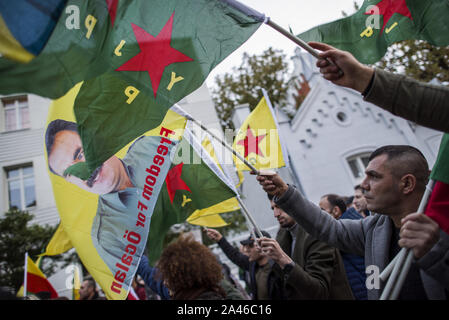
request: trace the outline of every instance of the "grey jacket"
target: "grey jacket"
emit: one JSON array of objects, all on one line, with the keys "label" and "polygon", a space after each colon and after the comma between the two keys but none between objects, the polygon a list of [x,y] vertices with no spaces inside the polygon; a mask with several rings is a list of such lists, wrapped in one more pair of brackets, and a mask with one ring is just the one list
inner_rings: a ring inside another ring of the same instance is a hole
[{"label": "grey jacket", "polygon": [[[388,265],[389,250],[392,233],[392,221],[387,215],[375,214],[364,219],[356,220],[337,220],[303,197],[300,192],[290,185],[288,190],[279,198],[274,198],[276,204],[295,219],[309,234],[321,240],[346,252],[364,256],[366,266],[373,265],[378,267],[380,272]],[[446,299],[444,289],[449,287],[449,235],[441,231],[438,243],[424,256],[415,262],[418,264],[425,291],[429,299]],[[368,290],[368,300],[378,300],[385,284],[381,282],[379,289]]]},{"label": "grey jacket", "polygon": [[375,69],[374,78],[371,87],[365,95],[364,100],[372,103],[398,116],[424,126],[449,133],[449,87],[433,85],[426,83],[419,82],[411,78],[401,75],[394,74],[380,69]]}]

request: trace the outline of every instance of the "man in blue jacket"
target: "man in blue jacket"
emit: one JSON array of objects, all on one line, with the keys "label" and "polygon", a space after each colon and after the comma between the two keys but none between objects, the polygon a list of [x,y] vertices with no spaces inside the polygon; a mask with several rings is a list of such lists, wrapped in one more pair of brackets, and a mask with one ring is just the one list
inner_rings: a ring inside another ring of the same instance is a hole
[{"label": "man in blue jacket", "polygon": [[[364,258],[361,256],[340,251],[343,261],[347,277],[353,293],[356,300],[367,300],[366,277]],[[342,198],[334,194],[328,194],[321,197],[319,204],[320,208],[330,214],[336,219],[348,219],[353,220],[364,219],[354,208],[347,208]]]}]

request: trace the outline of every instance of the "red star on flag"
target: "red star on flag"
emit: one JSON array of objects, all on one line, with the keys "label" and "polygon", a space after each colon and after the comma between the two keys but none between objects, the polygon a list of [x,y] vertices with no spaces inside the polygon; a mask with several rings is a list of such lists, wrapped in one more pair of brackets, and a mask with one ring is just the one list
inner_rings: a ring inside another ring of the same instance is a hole
[{"label": "red star on flag", "polygon": [[[400,14],[413,20],[411,14],[410,10],[408,8],[405,0],[382,0],[376,5],[379,10],[379,15],[383,15],[383,24],[380,35],[382,33],[386,25],[392,16],[396,13]],[[374,11],[365,12],[366,15],[372,15]]]},{"label": "red star on flag", "polygon": [[171,169],[170,169],[167,175],[165,180],[167,187],[168,194],[171,201],[171,203],[173,203],[175,194],[177,190],[185,190],[191,192],[190,188],[187,185],[181,178],[183,164],[182,162]]},{"label": "red star on flag", "polygon": [[249,125],[248,125],[246,138],[237,142],[238,145],[243,145],[244,147],[244,158],[248,158],[247,157],[250,153],[254,153],[263,157],[265,157],[264,156],[259,147],[259,143],[264,139],[266,135],[254,136],[251,129]]},{"label": "red star on flag", "polygon": [[131,24],[141,52],[116,69],[116,71],[147,71],[150,77],[155,99],[156,97],[157,91],[165,68],[172,63],[181,62],[193,61],[193,59],[175,49],[170,45],[172,33],[174,15],[174,11],[170,18],[156,37],[153,36],[140,27],[132,23]]}]

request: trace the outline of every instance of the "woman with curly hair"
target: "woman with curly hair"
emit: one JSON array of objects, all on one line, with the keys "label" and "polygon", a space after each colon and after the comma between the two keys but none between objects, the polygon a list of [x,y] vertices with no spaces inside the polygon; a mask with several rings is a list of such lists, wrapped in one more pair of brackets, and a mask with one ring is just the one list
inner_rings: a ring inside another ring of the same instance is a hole
[{"label": "woman with curly hair", "polygon": [[209,248],[195,240],[192,235],[181,235],[177,240],[166,247],[162,253],[157,265],[165,286],[169,289],[172,299],[177,300],[221,300],[227,296],[220,285],[223,276],[221,266],[214,255]]}]

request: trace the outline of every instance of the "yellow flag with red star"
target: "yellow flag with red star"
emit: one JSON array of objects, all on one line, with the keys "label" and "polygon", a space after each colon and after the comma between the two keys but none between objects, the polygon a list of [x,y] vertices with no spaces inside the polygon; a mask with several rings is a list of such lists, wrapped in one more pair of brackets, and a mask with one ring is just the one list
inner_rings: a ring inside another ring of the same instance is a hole
[{"label": "yellow flag with red star", "polygon": [[[264,96],[256,107],[245,120],[237,134],[233,144],[233,148],[258,170],[265,169],[272,169],[286,166],[286,162],[287,156],[284,154],[285,148],[282,148],[280,133],[269,98],[264,90]],[[244,170],[251,171],[251,169],[246,165],[241,160],[234,156],[234,160],[236,165],[237,170]]]}]

